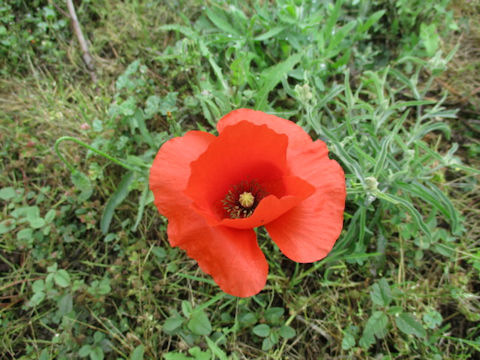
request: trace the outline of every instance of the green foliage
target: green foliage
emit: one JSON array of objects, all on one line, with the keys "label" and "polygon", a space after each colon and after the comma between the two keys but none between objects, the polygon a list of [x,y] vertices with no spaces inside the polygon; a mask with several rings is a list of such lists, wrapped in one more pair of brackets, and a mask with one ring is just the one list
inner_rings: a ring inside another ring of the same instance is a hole
[{"label": "green foliage", "polygon": [[58,48],[58,43],[71,36],[68,24],[68,20],[62,16],[54,6],[47,1],[39,0],[30,1],[14,0],[0,3],[0,39],[1,71],[2,75],[8,75],[11,71],[22,72],[28,70],[28,62],[36,62],[37,58],[46,63],[59,64],[65,55],[65,50]]}]

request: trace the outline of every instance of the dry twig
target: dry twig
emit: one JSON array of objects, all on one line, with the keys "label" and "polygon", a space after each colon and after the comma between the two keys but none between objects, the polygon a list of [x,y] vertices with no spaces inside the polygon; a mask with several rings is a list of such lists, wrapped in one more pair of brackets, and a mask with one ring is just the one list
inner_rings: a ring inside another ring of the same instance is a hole
[{"label": "dry twig", "polygon": [[73,28],[80,45],[82,52],[82,58],[86,65],[92,80],[95,84],[97,81],[93,60],[89,52],[87,43],[81,29],[75,10],[72,0],[67,0],[67,5],[72,23]]}]

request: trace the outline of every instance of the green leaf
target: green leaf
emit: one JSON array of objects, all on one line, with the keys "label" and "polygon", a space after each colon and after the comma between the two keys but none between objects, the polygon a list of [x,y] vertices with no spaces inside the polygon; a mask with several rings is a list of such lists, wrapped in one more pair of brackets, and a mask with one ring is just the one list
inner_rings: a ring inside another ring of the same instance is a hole
[{"label": "green leaf", "polygon": [[361,347],[367,348],[375,342],[375,338],[380,339],[384,337],[387,333],[388,318],[385,313],[380,311],[376,311],[371,315],[366,324],[361,338],[359,343]]},{"label": "green leaf", "polygon": [[262,344],[262,349],[263,351],[267,351],[271,349],[275,344],[270,337],[266,337],[268,338],[263,339]]},{"label": "green leaf", "polygon": [[208,318],[206,313],[202,310],[195,310],[192,315],[187,325],[190,330],[197,335],[203,335],[207,336],[211,333],[212,329],[211,324]]},{"label": "green leaf", "polygon": [[277,26],[262,34],[255,37],[254,40],[257,41],[263,41],[273,37],[277,35],[283,31],[288,27],[285,26]]},{"label": "green leaf", "polygon": [[165,360],[192,360],[192,358],[188,356],[178,352],[171,352],[163,355]]},{"label": "green leaf", "polygon": [[39,292],[41,292],[45,290],[45,284],[44,280],[40,279],[35,281],[34,281],[32,285],[32,289],[34,293]]},{"label": "green leaf", "polygon": [[208,350],[204,352],[197,346],[194,347],[188,350],[189,354],[193,356],[195,360],[211,360],[212,357],[210,351]]},{"label": "green leaf", "polygon": [[54,220],[56,213],[57,212],[53,209],[50,209],[45,216],[45,218],[44,219],[46,223],[50,223]]},{"label": "green leaf", "polygon": [[368,18],[366,22],[360,25],[357,30],[357,33],[361,34],[367,32],[372,25],[376,24],[385,13],[385,10],[381,10],[374,13]]},{"label": "green leaf", "polygon": [[169,92],[162,100],[162,101],[159,108],[160,113],[165,116],[170,112],[170,113],[174,112],[179,109],[176,106],[176,102],[178,94],[178,92]]},{"label": "green leaf", "polygon": [[15,189],[12,187],[5,187],[0,190],[0,199],[7,201],[13,199],[16,195]]},{"label": "green leaf", "polygon": [[71,180],[75,187],[80,193],[78,196],[78,202],[84,202],[89,199],[93,192],[93,188],[91,183],[88,177],[83,173],[76,170],[71,174]]},{"label": "green leaf", "polygon": [[145,349],[144,345],[138,345],[133,351],[130,356],[130,360],[143,360],[144,356],[144,353]]},{"label": "green leaf", "polygon": [[383,279],[380,279],[378,283],[374,284],[370,293],[370,296],[374,304],[384,307],[387,307],[390,303],[392,299],[390,288],[386,279],[382,278]]},{"label": "green leaf", "polygon": [[161,261],[162,260],[167,256],[166,250],[160,247],[156,246],[152,248],[152,252],[157,259]]},{"label": "green leaf", "polygon": [[353,335],[347,332],[347,333],[344,334],[344,337],[343,337],[341,346],[343,350],[348,350],[355,346],[356,341]]},{"label": "green leaf", "polygon": [[429,311],[423,315],[423,320],[427,327],[431,329],[434,329],[441,325],[441,324],[443,320],[442,315],[438,312],[434,310]]},{"label": "green leaf", "polygon": [[165,322],[162,328],[168,335],[172,335],[175,334],[178,329],[180,329],[184,321],[184,319],[178,316],[175,316],[168,318]]},{"label": "green leaf", "polygon": [[67,271],[63,269],[61,269],[54,273],[54,280],[57,285],[64,288],[69,286],[71,282],[70,279],[70,277]]},{"label": "green leaf", "polygon": [[414,221],[419,228],[431,239],[431,232],[430,230],[423,220],[423,219],[419,212],[415,209],[411,203],[400,197],[378,191],[374,193],[378,198],[386,201],[394,205],[401,205],[411,214]]},{"label": "green leaf", "polygon": [[412,314],[404,312],[395,318],[395,322],[398,328],[403,332],[408,335],[414,335],[420,338],[424,338],[426,336],[426,332],[422,325],[416,320]]},{"label": "green leaf", "polygon": [[265,324],[260,324],[256,326],[255,326],[252,330],[254,334],[260,337],[267,337],[270,333],[270,329],[269,325]]},{"label": "green leaf", "polygon": [[461,230],[461,221],[458,212],[454,207],[449,198],[433,184],[430,184],[429,188],[417,182],[407,184],[399,181],[398,185],[401,189],[419,198],[428,203],[441,212],[450,223],[452,227],[452,231],[455,235]]},{"label": "green leaf", "polygon": [[58,300],[57,304],[58,308],[57,315],[59,316],[63,316],[69,313],[73,308],[73,298],[71,293],[66,293]]},{"label": "green leaf", "polygon": [[[0,235],[4,234],[12,230],[16,227],[16,222],[13,220],[10,219],[0,222]],[[18,238],[18,233],[17,236]]]},{"label": "green leaf", "polygon": [[43,349],[39,356],[38,360],[51,360],[50,354],[50,350],[48,348],[44,348],[46,349]]},{"label": "green leaf", "polygon": [[110,197],[105,207],[100,223],[101,230],[103,234],[107,234],[110,226],[111,221],[113,217],[114,212],[117,206],[121,204],[127,196],[130,190],[129,187],[136,175],[132,172],[127,172],[122,178],[120,183],[115,191]]},{"label": "green leaf", "polygon": [[209,337],[206,337],[205,339],[209,348],[215,356],[219,358],[219,360],[228,360],[228,358],[224,351],[220,349],[216,343],[212,341]]},{"label": "green leaf", "polygon": [[295,329],[287,325],[283,325],[279,330],[279,334],[282,338],[287,339],[287,340],[292,338],[295,337],[296,333]]},{"label": "green leaf", "polygon": [[226,18],[224,14],[218,10],[214,8],[209,8],[205,10],[205,13],[212,23],[218,28],[224,32],[241,38],[241,34],[232,26],[230,21]]},{"label": "green leaf", "polygon": [[145,111],[145,115],[148,120],[149,119],[154,116],[154,115],[160,111],[161,98],[160,97],[155,95],[151,95],[151,97],[150,95],[146,101]]},{"label": "green leaf", "polygon": [[247,313],[242,313],[238,318],[239,323],[243,326],[250,326],[256,323],[257,322],[257,318],[255,314],[251,312]]},{"label": "green leaf", "polygon": [[284,79],[287,74],[302,58],[303,54],[299,53],[291,56],[284,61],[270,67],[264,70],[261,75],[262,83],[259,89],[256,94],[255,102],[256,102],[255,108],[257,109],[264,110],[267,104],[268,95],[282,79]]},{"label": "green leaf", "polygon": [[37,306],[45,299],[46,295],[43,291],[38,291],[40,292],[35,292],[33,296],[30,298],[28,306],[33,307]]},{"label": "green leaf", "polygon": [[89,355],[91,351],[92,350],[90,345],[86,344],[87,345],[83,345],[78,352],[78,355],[81,357],[85,357]]},{"label": "green leaf", "polygon": [[420,37],[429,57],[434,55],[439,46],[439,36],[436,31],[436,26],[434,23],[427,25],[423,22],[420,26]]},{"label": "green leaf", "polygon": [[193,311],[192,305],[188,301],[184,300],[181,304],[182,311],[185,317],[188,318],[190,317]]},{"label": "green leaf", "polygon": [[104,353],[101,347],[99,346],[95,346],[91,351],[89,355],[91,360],[103,360],[104,358]]},{"label": "green leaf", "polygon": [[18,240],[31,240],[33,236],[33,230],[30,228],[26,228],[19,231],[16,236]]},{"label": "green leaf", "polygon": [[278,307],[271,307],[265,311],[264,316],[266,321],[271,324],[276,324],[280,319],[284,313],[284,308]]},{"label": "green leaf", "polygon": [[40,217],[31,219],[28,220],[30,225],[33,229],[38,229],[43,227],[46,223],[44,219]]}]

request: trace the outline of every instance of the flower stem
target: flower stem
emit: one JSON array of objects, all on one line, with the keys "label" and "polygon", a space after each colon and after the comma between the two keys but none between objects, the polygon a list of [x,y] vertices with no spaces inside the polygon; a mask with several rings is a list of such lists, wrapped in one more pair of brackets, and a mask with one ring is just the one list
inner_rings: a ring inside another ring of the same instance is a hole
[{"label": "flower stem", "polygon": [[56,140],[54,147],[54,149],[58,156],[72,173],[76,171],[73,165],[69,162],[66,159],[59,151],[59,144],[64,141],[72,141],[80,145],[85,148],[86,148],[99,155],[102,156],[116,164],[130,171],[140,172],[139,170],[134,168],[111,156],[106,153],[99,150],[91,146],[76,138],[69,136],[63,136]]}]

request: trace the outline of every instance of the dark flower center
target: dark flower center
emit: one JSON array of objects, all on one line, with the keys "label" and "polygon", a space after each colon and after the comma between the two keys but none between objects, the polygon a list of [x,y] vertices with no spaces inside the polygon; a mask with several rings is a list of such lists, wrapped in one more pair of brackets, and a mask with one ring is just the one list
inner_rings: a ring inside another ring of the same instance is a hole
[{"label": "dark flower center", "polygon": [[221,201],[227,217],[234,219],[245,218],[251,216],[259,203],[267,194],[263,188],[254,180],[252,181],[243,181],[239,184],[233,186],[233,188],[228,191],[223,200]]}]

